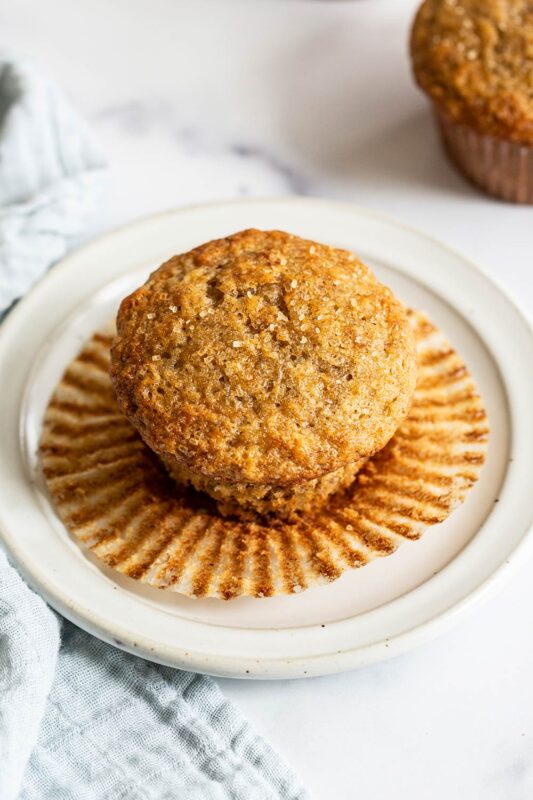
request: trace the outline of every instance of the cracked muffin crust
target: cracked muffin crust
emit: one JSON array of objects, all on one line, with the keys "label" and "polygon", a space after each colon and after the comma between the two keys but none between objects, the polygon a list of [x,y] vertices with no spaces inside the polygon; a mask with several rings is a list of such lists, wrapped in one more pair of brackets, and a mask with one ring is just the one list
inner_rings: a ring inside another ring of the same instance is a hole
[{"label": "cracked muffin crust", "polygon": [[173,474],[220,499],[262,511],[279,510],[294,497],[297,509],[334,490],[356,472],[359,463],[384,447],[408,412],[416,380],[415,340],[402,305],[352,253],[277,231],[248,230],[211,242],[169,260],[150,276],[146,283],[122,302],[117,319],[117,334],[112,347],[111,375],[119,407]]}]

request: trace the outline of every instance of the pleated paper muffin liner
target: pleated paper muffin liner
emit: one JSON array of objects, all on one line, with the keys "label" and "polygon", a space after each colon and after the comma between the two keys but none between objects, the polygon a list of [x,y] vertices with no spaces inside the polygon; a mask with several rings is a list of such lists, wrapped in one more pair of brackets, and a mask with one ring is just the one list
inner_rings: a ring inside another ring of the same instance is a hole
[{"label": "pleated paper muffin liner", "polygon": [[533,204],[533,147],[517,142],[499,140],[491,136],[479,134],[473,129],[450,120],[437,109],[436,116],[445,149],[452,161],[469,180],[490,195],[512,202],[528,204]]},{"label": "pleated paper muffin liner", "polygon": [[488,425],[485,409],[464,363],[442,335],[422,313],[410,312],[410,320],[416,334],[419,364],[418,380],[411,412],[384,450],[369,460],[349,489],[333,497],[320,511],[288,522],[274,519],[249,520],[220,516],[215,503],[203,494],[178,488],[117,407],[108,373],[112,331],[97,332],[66,370],[49,403],[44,419],[40,453],[43,474],[58,515],[68,530],[97,557],[118,572],[149,585],[195,597],[214,597],[226,600],[242,596],[263,597],[300,592],[312,586],[339,578],[347,570],[363,566],[375,558],[392,554],[404,540],[417,540],[427,527],[444,521],[476,481],[487,452]]}]

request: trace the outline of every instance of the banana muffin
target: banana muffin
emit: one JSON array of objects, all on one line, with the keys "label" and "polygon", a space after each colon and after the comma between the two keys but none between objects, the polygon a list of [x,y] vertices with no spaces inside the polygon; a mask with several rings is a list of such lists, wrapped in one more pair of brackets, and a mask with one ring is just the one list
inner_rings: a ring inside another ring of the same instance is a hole
[{"label": "banana muffin", "polygon": [[117,319],[117,334],[112,347],[111,375],[119,407],[179,482],[188,482],[216,498],[223,513],[231,513],[237,507],[261,513],[306,510],[351,481],[364,460],[384,447],[408,412],[416,381],[415,340],[405,312],[398,300],[354,254],[278,231],[247,230],[206,244],[166,261],[145,283],[122,302]]},{"label": "banana muffin", "polygon": [[418,10],[411,36],[411,54],[416,81],[432,101],[447,152],[464,174],[487,192],[511,201],[533,203],[533,6],[529,0],[425,0]]}]

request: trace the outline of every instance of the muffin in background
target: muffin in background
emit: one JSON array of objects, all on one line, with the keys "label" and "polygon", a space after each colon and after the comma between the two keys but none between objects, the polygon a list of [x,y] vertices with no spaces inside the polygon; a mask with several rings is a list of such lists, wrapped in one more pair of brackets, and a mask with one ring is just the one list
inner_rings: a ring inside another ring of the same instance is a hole
[{"label": "muffin in background", "polygon": [[533,203],[533,4],[528,0],[425,0],[417,12],[411,35],[411,52],[414,74],[418,84],[432,101],[445,148],[451,159],[467,178],[491,195],[518,203]]}]

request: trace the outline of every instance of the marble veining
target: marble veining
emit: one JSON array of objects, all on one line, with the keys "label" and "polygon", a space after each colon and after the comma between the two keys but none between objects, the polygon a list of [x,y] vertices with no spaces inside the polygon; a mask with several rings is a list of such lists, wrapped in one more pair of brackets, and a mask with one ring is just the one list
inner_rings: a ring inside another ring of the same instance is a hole
[{"label": "marble veining", "polygon": [[[252,140],[238,139],[230,139],[218,133],[203,121],[187,121],[182,119],[174,106],[162,100],[145,102],[141,100],[132,100],[123,104],[111,105],[101,109],[93,116],[94,121],[105,126],[112,126],[120,131],[120,135],[135,138],[149,137],[155,135],[174,142],[177,148],[182,154],[191,158],[215,158],[219,161],[226,162],[230,166],[236,161],[245,173],[258,168],[270,173],[278,179],[284,192],[304,196],[313,194],[313,185],[308,176],[287,159],[281,156],[275,149]],[[252,188],[245,181],[237,185],[237,195],[246,195],[252,193]]]}]

